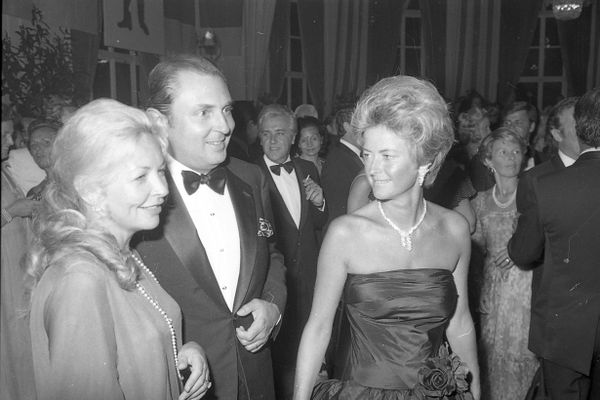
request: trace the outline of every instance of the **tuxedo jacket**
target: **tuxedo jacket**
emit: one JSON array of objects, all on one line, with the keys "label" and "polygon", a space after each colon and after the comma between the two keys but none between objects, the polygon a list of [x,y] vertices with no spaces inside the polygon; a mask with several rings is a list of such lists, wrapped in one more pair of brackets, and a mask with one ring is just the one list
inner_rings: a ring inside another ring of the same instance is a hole
[{"label": "tuxedo jacket", "polygon": [[536,354],[555,363],[589,376],[595,339],[600,317],[600,228],[600,152],[583,153],[572,166],[548,173],[533,181],[533,200],[537,206],[524,209],[509,245],[509,253],[516,265],[526,265],[538,261],[544,250],[546,253],[538,296],[542,298],[544,306],[539,319],[535,321],[539,334],[534,347]]},{"label": "tuxedo jacket", "polygon": [[274,399],[270,350],[267,346],[256,353],[248,352],[238,341],[235,330],[239,325],[250,326],[251,317],[240,318],[235,315],[239,308],[253,299],[258,298],[273,302],[283,314],[286,300],[285,273],[282,254],[275,248],[274,237],[269,237],[269,224],[264,221],[273,221],[266,177],[257,166],[231,157],[226,162],[227,186],[235,211],[240,237],[241,262],[233,309],[229,309],[222,295],[205,250],[190,216],[180,195],[170,176],[168,180],[170,195],[161,215],[161,222],[155,230],[142,233],[135,238],[137,249],[162,286],[177,302],[183,311],[183,341],[197,341],[207,353],[213,387],[205,398],[228,400],[238,398],[238,382],[246,383],[239,390],[246,392],[247,397],[253,399]]},{"label": "tuxedo jacket", "polygon": [[[532,275],[531,316],[529,335],[529,349],[536,354],[540,354],[540,348],[542,335],[543,319],[545,313],[547,296],[539,296],[539,288],[541,283],[542,275],[544,271],[543,267],[544,259],[549,258],[548,242],[545,242],[545,249],[543,253],[542,258],[527,265],[518,265],[524,269],[533,269]],[[536,196],[534,190],[534,182],[541,177],[551,172],[564,169],[565,165],[556,153],[550,159],[523,173],[519,179],[516,196],[516,205],[518,213],[523,216],[519,222],[521,224],[528,225],[527,216],[532,214],[527,213],[527,210],[531,208],[537,209],[538,205]],[[523,252],[522,247],[528,247],[530,243],[527,237],[520,237],[513,240],[509,241],[508,250],[510,257],[514,253],[518,255]]]},{"label": "tuxedo jacket", "polygon": [[339,216],[347,213],[347,202],[351,185],[354,179],[364,166],[362,161],[359,156],[348,147],[341,142],[337,142],[328,152],[321,176],[321,180],[324,193],[328,206],[329,216],[328,220],[331,221]]},{"label": "tuxedo jacket", "polygon": [[[316,271],[319,248],[319,243],[316,230],[322,228],[327,220],[327,209],[321,211],[306,199],[306,195],[302,181],[308,176],[319,185],[320,183],[318,172],[313,163],[299,158],[292,158],[301,198],[301,210],[299,227],[297,227],[283,199],[263,158],[256,163],[264,170],[267,177],[274,219],[275,236],[278,249],[283,253],[286,267],[287,303],[280,330],[273,346],[273,359],[275,364],[295,366],[296,357],[302,331],[310,313],[316,277]],[[281,174],[288,173],[282,169]]]}]

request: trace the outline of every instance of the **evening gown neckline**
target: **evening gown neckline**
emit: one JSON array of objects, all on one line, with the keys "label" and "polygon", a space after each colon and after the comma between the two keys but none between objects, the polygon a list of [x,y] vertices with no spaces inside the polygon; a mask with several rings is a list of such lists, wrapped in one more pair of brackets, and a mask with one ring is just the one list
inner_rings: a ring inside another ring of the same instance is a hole
[{"label": "evening gown neckline", "polygon": [[[428,399],[421,385],[419,374],[428,361],[437,356],[444,342],[444,333],[449,321],[456,309],[458,296],[452,272],[444,268],[401,268],[362,274],[349,273],[343,292],[344,308],[350,327],[350,342],[349,355],[340,380],[331,379],[317,383],[313,392],[313,399],[347,399],[389,400]],[[449,395],[449,399],[460,398]]]}]

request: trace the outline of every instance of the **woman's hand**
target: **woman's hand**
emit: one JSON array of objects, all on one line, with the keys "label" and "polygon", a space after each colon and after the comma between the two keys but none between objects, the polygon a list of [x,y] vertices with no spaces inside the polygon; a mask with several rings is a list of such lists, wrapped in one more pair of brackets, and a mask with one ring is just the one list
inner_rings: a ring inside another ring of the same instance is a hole
[{"label": "woman's hand", "polygon": [[504,276],[510,268],[514,267],[515,265],[509,256],[506,248],[504,248],[497,254],[494,260],[494,264],[500,269],[502,270]]},{"label": "woman's hand", "polygon": [[179,395],[179,400],[189,399],[194,400],[202,398],[213,384],[210,381],[210,374],[205,353],[201,346],[194,342],[188,342],[182,346],[179,352],[179,360],[178,369],[183,370],[189,368],[191,373],[185,384],[184,391]]}]

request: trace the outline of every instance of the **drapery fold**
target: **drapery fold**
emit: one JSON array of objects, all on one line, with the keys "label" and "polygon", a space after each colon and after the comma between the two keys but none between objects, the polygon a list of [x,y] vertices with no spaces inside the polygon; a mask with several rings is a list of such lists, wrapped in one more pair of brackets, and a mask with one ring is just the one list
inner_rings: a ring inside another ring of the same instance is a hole
[{"label": "drapery fold", "polygon": [[446,73],[445,69],[446,49],[446,0],[419,0],[419,5],[422,13],[423,33],[423,46],[425,54],[425,72],[424,77],[430,80],[439,90],[443,91],[446,84]]},{"label": "drapery fold", "polygon": [[313,104],[317,108],[319,115],[323,115],[324,105],[326,101],[323,88],[329,78],[324,76],[324,31],[330,25],[330,21],[324,13],[324,7],[326,8],[329,1],[315,0],[298,0],[298,15],[302,46],[302,51],[304,64],[304,68]]},{"label": "drapery fold", "polygon": [[[568,96],[578,96],[583,94],[586,90],[586,86],[588,75],[588,67],[591,55],[593,55],[590,38],[593,7],[591,4],[583,8],[581,15],[577,19],[571,20],[558,20],[557,23],[562,58],[568,81]],[[597,3],[594,8],[599,9]]]},{"label": "drapery fold", "polygon": [[475,89],[486,98],[491,99],[496,98],[496,86],[492,83],[497,80],[498,66],[497,50],[499,43],[499,22],[496,17],[500,15],[500,3],[492,0],[457,0],[447,4],[447,9],[445,76],[445,88],[440,88],[448,98],[456,98],[464,94],[471,89]]},{"label": "drapery fold", "polygon": [[324,1],[324,11],[325,21],[323,41],[324,42],[323,57],[324,84],[322,94],[324,116],[333,110],[337,96],[352,97],[358,97],[366,87],[367,69],[367,48],[368,42],[369,0],[348,1],[340,0]]},{"label": "drapery fold", "polygon": [[265,69],[267,62],[269,43],[275,10],[276,0],[244,0],[243,18],[242,27],[243,32],[242,41],[242,52],[245,64],[245,99],[256,101],[259,95],[264,93],[266,84],[264,77]]},{"label": "drapery fold", "polygon": [[[285,79],[287,57],[287,53],[289,46],[289,40],[290,0],[278,0],[276,3],[269,42],[269,97],[273,99],[277,99],[281,97],[283,90]],[[264,94],[260,92],[259,97]]]},{"label": "drapery fold", "polygon": [[502,105],[506,105],[514,100],[516,86],[524,67],[534,33],[539,13],[542,7],[544,0],[503,0],[501,6],[500,47],[499,51],[498,94],[498,100]]},{"label": "drapery fold", "polygon": [[400,21],[402,21],[402,16],[408,2],[408,0],[380,0],[369,2],[369,20],[367,70],[366,85],[369,86],[383,78],[394,75],[394,69],[397,52],[397,47],[401,37]]}]

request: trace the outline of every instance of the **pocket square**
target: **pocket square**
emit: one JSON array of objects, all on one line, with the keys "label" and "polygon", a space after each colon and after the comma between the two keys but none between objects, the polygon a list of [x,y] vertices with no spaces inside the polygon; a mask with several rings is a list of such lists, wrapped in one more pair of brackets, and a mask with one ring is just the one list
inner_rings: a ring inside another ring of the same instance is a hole
[{"label": "pocket square", "polygon": [[259,228],[257,234],[260,237],[264,237],[268,238],[272,236],[273,235],[273,231],[271,223],[266,219],[259,217]]}]

